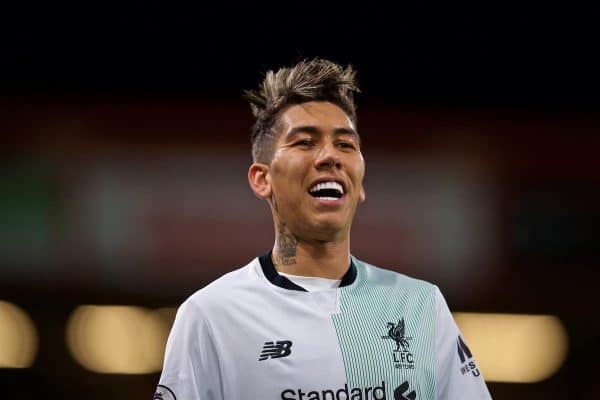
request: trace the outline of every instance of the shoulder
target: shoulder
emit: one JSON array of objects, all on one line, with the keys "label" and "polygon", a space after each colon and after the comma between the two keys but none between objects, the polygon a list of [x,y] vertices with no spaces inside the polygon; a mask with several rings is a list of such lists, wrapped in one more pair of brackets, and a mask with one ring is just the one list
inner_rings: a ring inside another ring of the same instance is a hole
[{"label": "shoulder", "polygon": [[387,268],[379,267],[354,258],[353,259],[357,268],[357,272],[367,284],[376,286],[393,287],[400,287],[408,289],[422,290],[433,294],[440,291],[439,290],[436,285],[427,281],[411,277]]},{"label": "shoulder", "polygon": [[192,314],[199,317],[203,316],[207,316],[216,312],[232,303],[239,301],[241,297],[241,293],[251,291],[256,284],[257,278],[254,268],[258,261],[255,259],[248,264],[242,267],[227,273],[198,290],[188,297],[180,306],[178,311],[189,315]]}]

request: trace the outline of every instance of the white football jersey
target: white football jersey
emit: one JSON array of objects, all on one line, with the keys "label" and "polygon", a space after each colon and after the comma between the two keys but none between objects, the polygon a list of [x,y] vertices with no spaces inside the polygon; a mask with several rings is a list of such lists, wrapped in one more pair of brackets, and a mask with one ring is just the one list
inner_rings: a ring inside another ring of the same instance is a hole
[{"label": "white football jersey", "polygon": [[354,258],[338,288],[309,292],[276,272],[269,253],[254,260],[244,267],[229,273],[193,294],[180,307],[167,343],[164,366],[154,400],[360,400],[491,399],[488,390],[470,351],[462,338],[442,295],[436,286],[395,272],[375,267]]}]

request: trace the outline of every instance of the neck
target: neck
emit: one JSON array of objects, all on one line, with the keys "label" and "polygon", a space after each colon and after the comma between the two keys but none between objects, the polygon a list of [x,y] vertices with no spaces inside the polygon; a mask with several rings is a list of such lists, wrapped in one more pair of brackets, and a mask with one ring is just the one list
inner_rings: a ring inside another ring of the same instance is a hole
[{"label": "neck", "polygon": [[276,231],[276,239],[272,254],[272,259],[276,269],[281,272],[301,276],[309,276],[333,279],[341,279],[347,271],[350,264],[349,237],[347,236],[339,240],[332,241],[310,240],[299,239],[287,230],[285,224],[281,224]]}]

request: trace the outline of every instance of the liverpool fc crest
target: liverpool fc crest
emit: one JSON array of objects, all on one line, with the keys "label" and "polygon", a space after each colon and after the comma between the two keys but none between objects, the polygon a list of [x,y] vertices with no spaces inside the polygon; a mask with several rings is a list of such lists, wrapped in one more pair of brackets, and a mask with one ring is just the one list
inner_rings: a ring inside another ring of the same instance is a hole
[{"label": "liverpool fc crest", "polygon": [[387,323],[387,327],[388,331],[386,336],[382,336],[382,339],[391,339],[395,341],[396,347],[392,354],[393,360],[396,368],[409,369],[414,369],[414,355],[409,351],[410,345],[409,341],[413,338],[406,336],[406,326],[404,318],[401,318],[397,324],[390,322]]},{"label": "liverpool fc crest", "polygon": [[403,351],[407,351],[409,345],[408,338],[405,337],[405,322],[403,318],[396,324],[389,322],[387,323],[388,331],[388,337],[396,341],[396,346],[395,352],[400,351],[400,346],[402,346]]}]

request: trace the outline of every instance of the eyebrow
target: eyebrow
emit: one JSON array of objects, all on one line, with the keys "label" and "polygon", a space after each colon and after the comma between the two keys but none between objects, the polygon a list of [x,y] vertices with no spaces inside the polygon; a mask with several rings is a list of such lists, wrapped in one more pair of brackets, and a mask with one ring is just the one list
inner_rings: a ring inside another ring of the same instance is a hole
[{"label": "eyebrow", "polygon": [[[299,133],[304,132],[302,133],[317,134],[322,131],[317,127],[312,125],[307,125],[305,126],[300,126],[292,128],[286,135],[285,139],[288,141],[294,136]],[[334,128],[334,135],[338,136],[343,135],[349,135],[355,137],[360,144],[360,137],[354,129],[345,127]]]}]

